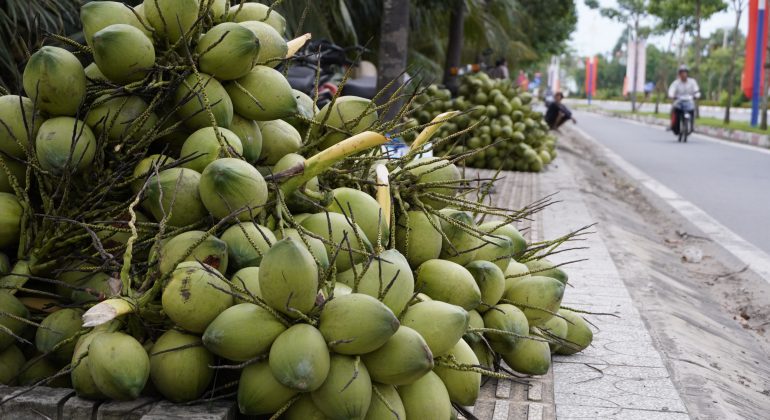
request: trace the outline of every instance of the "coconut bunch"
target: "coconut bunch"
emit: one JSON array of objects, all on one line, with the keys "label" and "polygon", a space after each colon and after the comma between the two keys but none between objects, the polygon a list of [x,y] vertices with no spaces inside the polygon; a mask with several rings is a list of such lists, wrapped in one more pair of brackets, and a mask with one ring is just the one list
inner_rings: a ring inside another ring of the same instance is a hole
[{"label": "coconut bunch", "polygon": [[[431,85],[414,98],[411,124],[425,124],[441,113],[452,110],[463,111],[438,133],[441,138],[460,133],[453,141],[444,143],[434,151],[439,154],[460,154],[481,148],[485,149],[464,161],[466,167],[539,172],[556,157],[555,138],[548,134],[548,128],[540,112],[534,111],[531,106],[532,96],[516,88],[511,80],[491,79],[485,72],[462,76],[457,98],[452,98],[450,91],[437,85]],[[406,140],[411,141],[413,137],[407,136]]]},{"label": "coconut bunch", "polygon": [[[551,241],[528,244],[514,225],[550,203],[545,200],[519,210],[494,207],[487,196],[493,182],[466,174],[458,164],[478,151],[438,158],[419,157],[446,139],[434,139],[456,113],[442,114],[423,124],[402,123],[411,106],[402,107],[392,121],[382,118],[396,102],[416,100],[401,89],[383,105],[358,97],[336,97],[324,109],[316,109],[313,99],[293,90],[276,66],[287,66],[304,39],[286,41],[283,17],[257,2],[230,5],[225,1],[148,0],[135,9],[110,1],[87,3],[80,12],[87,46],[53,34],[50,44],[32,54],[25,69],[23,91],[0,99],[0,384],[73,387],[84,399],[130,400],[142,395],[161,396],[177,403],[235,397],[242,413],[301,419],[314,418],[448,418],[454,407],[473,405],[483,375],[507,378],[506,365],[523,374],[544,374],[552,351],[577,352],[590,343],[590,330],[579,315],[559,307],[568,277],[544,258],[581,232]],[[409,153],[396,160],[379,146],[388,141],[385,131],[414,137]]]}]

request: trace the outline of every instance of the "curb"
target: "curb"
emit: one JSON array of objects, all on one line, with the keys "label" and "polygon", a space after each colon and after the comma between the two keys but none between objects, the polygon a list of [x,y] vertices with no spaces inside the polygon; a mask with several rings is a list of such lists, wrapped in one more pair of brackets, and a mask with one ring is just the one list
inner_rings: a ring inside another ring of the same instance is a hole
[{"label": "curb", "polygon": [[[696,133],[731,142],[749,145],[766,149],[770,148],[770,135],[767,135],[744,131],[722,128],[703,126],[697,126],[694,133]],[[667,127],[667,119],[644,115],[632,115],[622,114],[608,110],[592,108],[580,108],[580,110],[610,117],[630,120],[656,126]]]}]

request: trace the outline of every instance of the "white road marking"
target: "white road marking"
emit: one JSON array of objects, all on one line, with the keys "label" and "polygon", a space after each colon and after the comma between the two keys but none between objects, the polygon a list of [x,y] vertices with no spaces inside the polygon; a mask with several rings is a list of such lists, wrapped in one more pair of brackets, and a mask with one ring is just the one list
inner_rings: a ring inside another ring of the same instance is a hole
[{"label": "white road marking", "polygon": [[[627,161],[581,129],[573,126],[572,128],[587,140],[591,142],[606,158],[621,169],[651,192],[662,199],[684,217],[705,233],[753,271],[759,275],[766,281],[770,283],[770,256],[766,253],[727,228],[694,204],[686,200],[675,192],[649,176],[641,170]],[[723,140],[715,140],[723,143]]]}]

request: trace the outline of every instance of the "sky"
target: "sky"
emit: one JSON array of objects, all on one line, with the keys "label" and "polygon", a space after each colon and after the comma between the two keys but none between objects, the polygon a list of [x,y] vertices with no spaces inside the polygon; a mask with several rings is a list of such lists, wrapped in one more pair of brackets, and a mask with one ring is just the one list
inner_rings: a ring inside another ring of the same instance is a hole
[{"label": "sky", "polygon": [[[577,31],[573,34],[570,45],[582,56],[606,53],[613,48],[624,29],[623,25],[601,16],[598,10],[592,10],[586,6],[582,0],[575,0],[577,4],[578,20]],[[705,37],[720,28],[732,28],[735,21],[735,13],[729,9],[713,16],[709,20],[702,23],[702,36]],[[658,37],[650,41],[662,47],[668,47],[669,37]],[[740,27],[743,33],[747,33],[748,21],[748,15],[745,10],[742,15]],[[616,4],[615,0],[600,0],[601,7],[612,7]]]}]

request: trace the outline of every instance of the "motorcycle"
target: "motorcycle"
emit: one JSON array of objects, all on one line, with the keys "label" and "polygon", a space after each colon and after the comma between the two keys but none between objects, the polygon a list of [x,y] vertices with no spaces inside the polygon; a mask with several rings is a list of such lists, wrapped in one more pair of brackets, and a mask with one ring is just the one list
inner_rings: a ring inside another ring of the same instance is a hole
[{"label": "motorcycle", "polygon": [[675,103],[673,108],[677,118],[677,122],[679,126],[678,138],[678,142],[687,142],[687,138],[694,130],[694,117],[695,103],[692,95],[686,95],[679,98]]},{"label": "motorcycle", "polygon": [[[329,102],[337,92],[347,69],[360,63],[348,58],[353,52],[358,56],[366,50],[360,46],[354,46],[346,48],[341,47],[327,40],[309,42],[295,57],[287,71],[287,78],[292,88],[301,91],[311,97],[317,97],[317,105],[320,109]],[[377,94],[377,79],[376,75],[366,75],[358,77],[348,77],[339,95],[358,96],[371,99]]]}]

